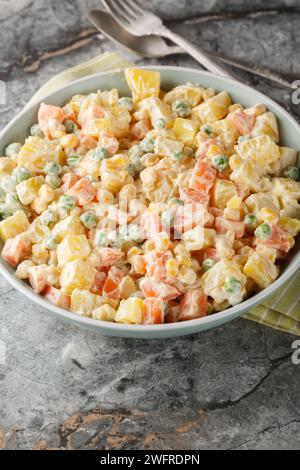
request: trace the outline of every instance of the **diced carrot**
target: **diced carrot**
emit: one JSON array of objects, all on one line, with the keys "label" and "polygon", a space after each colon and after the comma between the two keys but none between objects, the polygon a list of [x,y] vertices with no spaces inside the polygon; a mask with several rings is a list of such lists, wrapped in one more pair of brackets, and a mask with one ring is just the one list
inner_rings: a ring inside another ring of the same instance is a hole
[{"label": "diced carrot", "polygon": [[142,319],[143,319],[142,323],[145,324],[160,324],[164,323],[165,304],[163,300],[154,298],[148,298],[144,300],[143,305]]},{"label": "diced carrot", "polygon": [[15,266],[25,259],[28,255],[30,251],[30,243],[25,241],[23,236],[18,234],[15,238],[9,239],[6,242],[3,248],[1,255],[4,260],[11,265]]},{"label": "diced carrot", "polygon": [[107,274],[105,272],[101,271],[97,271],[95,275],[93,283],[90,290],[93,293],[100,295],[102,294],[104,285],[107,278]]},{"label": "diced carrot", "polygon": [[179,233],[183,233],[197,226],[202,226],[202,227],[211,225],[214,221],[214,217],[207,211],[206,207],[201,204],[193,202],[189,202],[183,206],[178,206],[174,218],[174,229]]},{"label": "diced carrot", "polygon": [[189,188],[199,192],[201,194],[208,195],[216,177],[217,172],[212,166],[198,159],[192,173],[189,185]]},{"label": "diced carrot", "polygon": [[47,138],[50,138],[49,129],[49,121],[51,120],[55,120],[59,122],[60,123],[62,123],[65,117],[63,109],[59,107],[50,105],[43,103],[40,106],[38,113],[38,122],[41,129]]},{"label": "diced carrot", "polygon": [[124,259],[125,255],[121,250],[111,248],[107,247],[108,248],[101,248],[98,250],[100,257],[100,262],[101,266],[112,266],[116,264],[117,264]]},{"label": "diced carrot", "polygon": [[180,302],[180,311],[178,321],[192,320],[193,319],[200,318],[206,316],[207,312],[207,298],[203,291],[199,287],[199,289],[190,290],[184,294]]},{"label": "diced carrot", "polygon": [[206,194],[202,194],[195,190],[190,188],[180,188],[179,190],[180,198],[185,202],[193,202],[202,204],[206,206],[208,205],[209,201],[209,196]]},{"label": "diced carrot", "polygon": [[81,115],[81,127],[83,128],[91,122],[96,119],[101,118],[104,116],[104,112],[103,108],[99,105],[95,103],[93,103],[89,105],[89,107],[83,112],[85,113],[80,113]]},{"label": "diced carrot", "polygon": [[173,323],[178,321],[178,319],[180,312],[180,304],[174,301],[169,301],[168,304],[168,310],[167,314],[165,318],[165,322],[168,323]]},{"label": "diced carrot", "polygon": [[83,178],[79,180],[69,189],[68,193],[76,198],[77,198],[79,205],[83,205],[88,204],[94,199],[96,195],[96,191],[92,185],[86,178]]},{"label": "diced carrot", "polygon": [[168,301],[176,298],[180,295],[180,291],[175,287],[169,284],[161,282],[157,282],[153,279],[149,277],[145,277],[140,283],[140,287],[143,293],[146,298],[150,297],[154,297],[163,299],[164,301]]},{"label": "diced carrot", "polygon": [[125,275],[124,275],[123,271],[122,271],[114,266],[112,266],[108,274],[108,276],[104,284],[102,294],[106,297],[115,300],[119,300],[120,298],[119,287],[121,281]]},{"label": "diced carrot", "polygon": [[136,122],[132,127],[130,132],[131,136],[134,140],[142,140],[151,129],[151,124],[149,120],[143,120]]},{"label": "diced carrot", "polygon": [[237,238],[241,238],[244,236],[245,230],[245,226],[244,222],[234,221],[225,219],[222,217],[216,217],[215,220],[215,226],[217,233],[222,234],[226,233],[227,231],[232,230],[235,232],[235,237]]},{"label": "diced carrot", "polygon": [[269,225],[271,229],[271,233],[269,238],[265,240],[255,239],[255,243],[271,247],[281,251],[286,252],[285,253],[289,251],[291,247],[291,237],[279,227],[273,224],[269,223],[268,225]]},{"label": "diced carrot", "polygon": [[241,109],[240,109],[228,114],[227,118],[228,118],[237,130],[241,135],[247,135],[251,133],[253,127],[255,122],[255,118],[254,114],[251,114],[247,113]]},{"label": "diced carrot", "polygon": [[67,173],[63,175],[62,180],[62,184],[61,189],[64,193],[68,191],[80,178],[77,174],[73,173]]},{"label": "diced carrot", "polygon": [[45,298],[56,305],[62,308],[69,310],[71,303],[71,297],[65,294],[59,289],[55,288],[51,286],[47,286],[43,294],[44,294]]},{"label": "diced carrot", "polygon": [[157,282],[163,281],[166,279],[167,275],[166,269],[165,264],[166,266],[166,261],[172,257],[172,253],[170,251],[164,252],[157,252],[153,250],[149,252],[144,255],[144,259],[146,264],[146,269],[147,275]]}]

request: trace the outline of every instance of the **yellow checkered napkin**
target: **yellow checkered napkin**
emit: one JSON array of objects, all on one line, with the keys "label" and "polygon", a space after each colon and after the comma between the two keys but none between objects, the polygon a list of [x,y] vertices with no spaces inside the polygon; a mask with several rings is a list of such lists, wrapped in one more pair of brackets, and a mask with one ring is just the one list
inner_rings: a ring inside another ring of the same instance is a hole
[{"label": "yellow checkered napkin", "polygon": [[[245,315],[246,318],[276,329],[298,335],[300,336],[300,271],[279,290],[262,304],[255,308]],[[126,67],[132,65],[126,60],[115,53],[106,52],[86,62],[82,63],[55,76],[42,86],[30,101],[30,104],[64,85],[82,77],[102,71],[107,71]]]}]

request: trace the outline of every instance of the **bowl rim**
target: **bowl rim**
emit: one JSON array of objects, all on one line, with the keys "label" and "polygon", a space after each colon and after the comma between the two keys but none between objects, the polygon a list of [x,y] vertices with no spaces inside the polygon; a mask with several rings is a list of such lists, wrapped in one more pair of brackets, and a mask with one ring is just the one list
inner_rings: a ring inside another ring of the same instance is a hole
[{"label": "bowl rim", "polygon": [[[47,311],[54,313],[62,319],[87,329],[91,329],[99,333],[117,336],[154,337],[165,336],[156,333],[163,333],[167,335],[178,334],[182,335],[197,332],[197,326],[203,326],[202,330],[213,328],[236,318],[259,304],[287,282],[300,268],[300,251],[292,257],[292,262],[276,280],[266,288],[240,303],[224,310],[202,318],[180,322],[151,325],[134,325],[96,320],[59,307],[34,292],[25,282],[20,280],[6,268],[4,260],[0,259],[0,273],[15,289],[19,291],[32,301]],[[282,114],[298,131],[300,136],[300,126],[295,119],[280,105],[266,95],[243,83],[231,78],[219,76],[207,71],[199,69],[179,66],[150,65],[148,66],[132,66],[131,68],[162,71],[166,70],[175,72],[180,71],[199,74],[199,81],[202,76],[212,77],[224,83],[226,90],[226,83],[236,86],[245,90],[249,90],[268,102]],[[25,106],[4,128],[0,133],[0,141],[26,113],[32,110],[45,100],[50,99],[58,93],[68,89],[68,87],[75,86],[87,81],[117,74],[123,73],[126,67],[100,72],[82,77],[63,85],[46,95]]]}]

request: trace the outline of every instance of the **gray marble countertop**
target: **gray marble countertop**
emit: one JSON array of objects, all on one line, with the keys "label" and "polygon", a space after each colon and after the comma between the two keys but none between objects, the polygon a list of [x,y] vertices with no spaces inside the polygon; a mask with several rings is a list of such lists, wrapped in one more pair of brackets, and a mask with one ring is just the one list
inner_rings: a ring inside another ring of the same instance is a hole
[{"label": "gray marble countertop", "polygon": [[[300,402],[299,398],[300,368],[291,362],[293,336],[277,332],[241,318],[221,328],[200,334],[161,341],[128,340],[100,336],[63,323],[31,303],[0,278],[0,343],[2,347],[0,370],[0,448],[11,449],[53,448],[72,449],[234,449],[299,448],[300,422]],[[86,15],[89,8],[99,6],[99,0],[0,0],[0,79],[6,83],[7,103],[0,106],[0,129],[24,106],[36,89],[54,74],[108,50],[117,50],[115,46],[103,38],[99,40]],[[255,0],[251,2],[211,0],[164,0],[143,0],[162,15],[173,29],[205,48],[255,64],[265,65],[300,79],[300,0]],[[294,107],[290,101],[290,91],[251,77],[253,86],[271,96],[300,119],[300,105]],[[186,56],[174,56],[162,59],[159,63],[195,66],[194,60]],[[149,64],[158,62],[139,58],[137,62]]]}]

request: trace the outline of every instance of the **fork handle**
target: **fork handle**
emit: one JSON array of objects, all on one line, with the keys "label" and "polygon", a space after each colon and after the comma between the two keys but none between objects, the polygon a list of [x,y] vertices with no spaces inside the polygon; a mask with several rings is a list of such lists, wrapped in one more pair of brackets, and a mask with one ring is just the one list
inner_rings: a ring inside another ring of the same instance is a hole
[{"label": "fork handle", "polygon": [[224,66],[214,60],[206,53],[202,50],[196,47],[189,41],[165,27],[163,27],[160,32],[162,36],[171,40],[186,51],[190,55],[198,62],[208,70],[216,74],[237,80],[241,82],[241,78],[236,75]]}]

